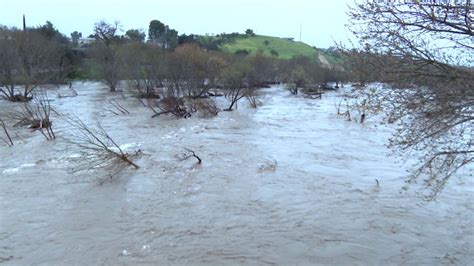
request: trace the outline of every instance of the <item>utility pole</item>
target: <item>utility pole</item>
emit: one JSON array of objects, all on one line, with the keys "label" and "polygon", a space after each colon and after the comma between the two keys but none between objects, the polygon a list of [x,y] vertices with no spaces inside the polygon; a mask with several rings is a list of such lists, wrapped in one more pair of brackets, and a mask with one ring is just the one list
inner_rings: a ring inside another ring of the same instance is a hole
[{"label": "utility pole", "polygon": [[301,43],[302,39],[302,24],[300,24],[300,29],[299,40]]},{"label": "utility pole", "polygon": [[168,30],[168,26],[165,26],[165,34],[164,39],[165,37],[164,44],[164,48],[167,49],[168,47],[168,39],[167,34]]},{"label": "utility pole", "polygon": [[23,31],[26,31],[26,23],[25,16],[23,13]]}]

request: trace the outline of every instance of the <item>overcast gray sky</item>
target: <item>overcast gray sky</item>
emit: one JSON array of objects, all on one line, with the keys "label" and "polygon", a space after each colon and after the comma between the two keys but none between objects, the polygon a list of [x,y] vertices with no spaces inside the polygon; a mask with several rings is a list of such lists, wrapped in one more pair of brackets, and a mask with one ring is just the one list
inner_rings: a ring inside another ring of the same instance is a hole
[{"label": "overcast gray sky", "polygon": [[345,30],[347,5],[351,0],[241,0],[228,1],[224,0],[108,0],[0,0],[0,25],[22,27],[22,15],[25,14],[28,27],[43,24],[49,19],[59,31],[67,35],[76,30],[82,32],[84,37],[92,33],[93,24],[102,19],[111,22],[116,20],[120,21],[123,29],[137,28],[147,30],[150,20],[157,19],[182,33],[211,34],[238,32],[242,32],[249,28],[253,29],[257,34],[284,37],[293,37],[299,41],[300,24],[302,28],[302,41],[318,47],[325,48],[333,45],[334,41],[343,41],[349,39],[349,33]]}]

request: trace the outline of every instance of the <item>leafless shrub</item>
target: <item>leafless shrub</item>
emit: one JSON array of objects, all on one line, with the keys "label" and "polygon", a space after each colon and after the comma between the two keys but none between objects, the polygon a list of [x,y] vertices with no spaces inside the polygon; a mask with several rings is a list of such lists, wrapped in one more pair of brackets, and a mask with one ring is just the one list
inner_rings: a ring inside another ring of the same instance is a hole
[{"label": "leafless shrub", "polygon": [[[341,96],[338,96],[334,102],[334,105],[336,109],[338,115],[346,118],[347,121],[352,121],[351,114],[351,110],[352,110],[348,99],[346,95],[345,94]],[[341,110],[343,102],[344,104],[345,102],[345,111],[343,111]]]},{"label": "leafless shrub", "polygon": [[121,78],[121,68],[123,67],[119,61],[118,56],[118,51],[119,47],[115,44],[106,45],[102,43],[95,43],[88,51],[89,55],[92,59],[91,61],[96,67],[98,71],[98,78],[102,80],[102,82],[108,86],[111,92],[115,92],[119,84]]},{"label": "leafless shrub", "polygon": [[343,97],[338,96],[334,101],[334,105],[337,113],[337,115],[341,115],[342,114],[341,112],[341,108],[342,104],[346,99]]},{"label": "leafless shrub", "polygon": [[186,106],[184,100],[184,98],[172,97],[166,97],[159,102],[157,106],[161,111],[162,112],[156,112],[155,110],[155,114],[151,117],[153,118],[163,114],[171,114],[178,118],[187,118],[191,117],[191,113],[190,112]]},{"label": "leafless shrub", "polygon": [[209,98],[205,99],[199,98],[197,99],[192,99],[193,110],[199,112],[200,115],[204,117],[213,117],[218,115],[218,109],[215,103],[212,99]]},{"label": "leafless shrub", "polygon": [[138,150],[131,154],[124,152],[120,145],[110,136],[98,121],[95,128],[91,128],[78,118],[68,117],[67,121],[73,130],[71,137],[66,140],[71,143],[79,147],[84,156],[80,158],[85,158],[84,162],[75,169],[76,172],[81,171],[93,171],[99,169],[105,169],[109,171],[111,177],[117,174],[125,168],[125,167],[130,166],[136,169],[141,168],[133,162],[132,158],[142,152]]},{"label": "leafless shrub", "polygon": [[[383,103],[384,100],[375,93],[379,88],[375,85],[365,87],[361,88],[356,88],[343,94],[338,96],[334,102],[335,107],[338,115],[342,115],[346,117],[349,121],[353,120],[360,123],[364,123],[369,115],[376,115],[380,113],[384,110]],[[342,106],[345,102],[346,111],[342,112]],[[359,119],[355,118],[351,118],[351,112],[355,117],[359,117]]]},{"label": "leafless shrub", "polygon": [[159,101],[155,99],[139,99],[143,106],[151,109],[153,113],[152,118],[165,114],[171,114],[178,118],[187,118],[191,117],[192,113],[198,112],[202,117],[212,117],[218,115],[218,109],[213,100],[209,98],[186,98],[170,97],[166,97]]},{"label": "leafless shrub", "polygon": [[0,96],[10,101],[21,102],[26,102],[32,99],[31,95],[38,86],[52,80],[60,74],[62,68],[57,65],[64,59],[65,53],[63,45],[54,40],[50,40],[35,30],[22,31],[14,29],[0,28]]},{"label": "leafless shrub", "polygon": [[24,105],[23,112],[25,115],[25,117],[29,117],[30,123],[30,128],[33,128],[35,130],[39,130],[47,140],[52,140],[56,138],[52,127],[51,112],[54,111],[50,105],[50,101],[46,92],[47,91],[40,91],[35,94],[33,104],[28,103]]},{"label": "leafless shrub", "polygon": [[9,118],[15,122],[14,126],[25,126],[35,131],[40,131],[47,140],[52,140],[56,138],[55,134],[52,127],[53,123],[51,119],[51,113],[56,111],[50,106],[50,101],[45,91],[38,91],[34,96],[33,102],[28,102],[24,103],[19,110],[9,112],[3,115]]},{"label": "leafless shrub", "polygon": [[224,109],[224,111],[232,111],[235,105],[236,110],[238,108],[237,104],[239,100],[243,98],[252,93],[250,81],[250,74],[251,70],[250,66],[247,62],[243,61],[237,61],[228,66],[223,70],[222,77],[224,96],[231,102],[228,108]]},{"label": "leafless shrub", "polygon": [[254,93],[248,93],[246,96],[246,98],[250,105],[250,107],[255,109],[262,105],[263,103],[258,96]]},{"label": "leafless shrub", "polygon": [[246,87],[242,87],[242,85],[239,85],[235,87],[230,87],[225,90],[225,96],[230,102],[230,104],[228,108],[224,109],[224,111],[232,111],[234,106],[237,110],[238,106],[238,101],[248,95],[250,89]]},{"label": "leafless shrub", "polygon": [[182,96],[197,98],[204,97],[207,93],[209,88],[206,80],[214,76],[215,68],[219,69],[223,63],[220,59],[215,57],[195,44],[185,44],[176,48],[174,52],[171,56],[172,63],[169,69],[172,79],[175,83],[179,84],[179,86]]},{"label": "leafless shrub", "polygon": [[158,99],[160,98],[159,91],[159,90],[156,86],[153,80],[149,79],[136,79],[134,80],[126,81],[126,87],[134,96],[138,98],[153,99],[153,98]]}]

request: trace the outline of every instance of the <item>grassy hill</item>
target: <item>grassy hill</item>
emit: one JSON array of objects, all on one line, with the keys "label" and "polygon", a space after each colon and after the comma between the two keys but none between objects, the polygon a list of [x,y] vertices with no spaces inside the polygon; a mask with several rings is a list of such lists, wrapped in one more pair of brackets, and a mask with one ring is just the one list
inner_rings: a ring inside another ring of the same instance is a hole
[{"label": "grassy hill", "polygon": [[278,54],[278,58],[287,59],[300,55],[309,57],[319,61],[324,65],[331,66],[342,64],[342,59],[338,57],[325,52],[324,50],[313,47],[305,43],[291,40],[287,38],[281,38],[261,35],[249,36],[242,35],[236,38],[235,38],[233,42],[228,43],[218,46],[222,50],[230,53],[234,53],[238,51],[247,50],[250,54],[254,54],[259,50],[263,51],[265,55],[271,56],[273,51]]},{"label": "grassy hill", "polygon": [[235,53],[239,50],[246,50],[253,54],[257,52],[258,50],[262,50],[265,54],[270,56],[272,50],[277,52],[279,58],[285,59],[289,59],[296,55],[301,55],[309,57],[316,57],[317,53],[316,49],[306,44],[301,42],[297,42],[282,38],[256,35],[257,36],[242,37],[236,38],[234,42],[232,43],[225,44],[220,47],[223,50],[231,53]]}]

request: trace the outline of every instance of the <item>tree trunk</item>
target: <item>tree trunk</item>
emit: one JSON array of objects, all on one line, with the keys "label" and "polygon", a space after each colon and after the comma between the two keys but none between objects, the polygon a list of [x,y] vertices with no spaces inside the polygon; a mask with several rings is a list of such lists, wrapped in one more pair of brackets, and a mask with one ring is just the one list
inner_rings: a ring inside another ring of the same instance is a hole
[{"label": "tree trunk", "polygon": [[232,100],[230,105],[229,108],[225,109],[225,111],[232,111],[232,109],[234,105],[236,102],[235,100]]}]

